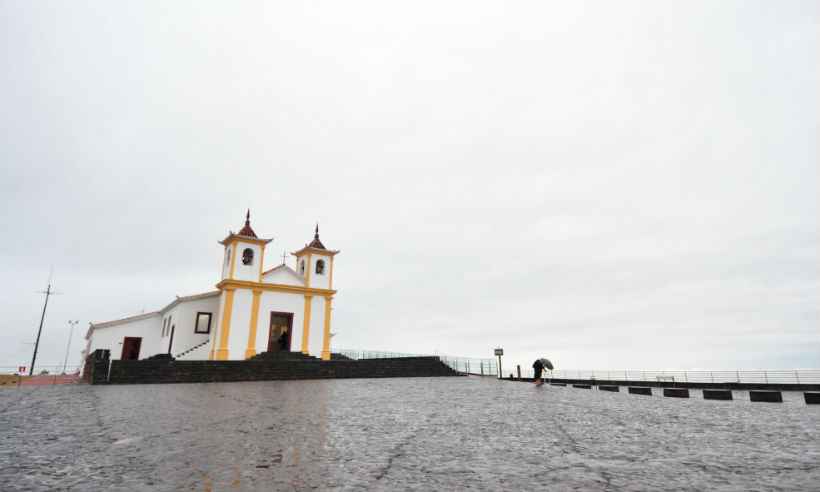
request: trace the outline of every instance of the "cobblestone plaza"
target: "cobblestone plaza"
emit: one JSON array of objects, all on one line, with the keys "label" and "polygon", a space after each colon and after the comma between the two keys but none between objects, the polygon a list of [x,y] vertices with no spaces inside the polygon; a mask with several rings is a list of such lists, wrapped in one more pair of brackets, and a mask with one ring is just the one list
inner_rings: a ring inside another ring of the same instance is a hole
[{"label": "cobblestone plaza", "polygon": [[24,387],[0,391],[0,490],[273,490],[288,489],[555,490],[669,490],[810,489],[820,481],[820,408],[789,399],[781,404],[670,399],[547,386],[536,390],[532,385],[473,377],[459,378],[340,380],[158,385]]}]

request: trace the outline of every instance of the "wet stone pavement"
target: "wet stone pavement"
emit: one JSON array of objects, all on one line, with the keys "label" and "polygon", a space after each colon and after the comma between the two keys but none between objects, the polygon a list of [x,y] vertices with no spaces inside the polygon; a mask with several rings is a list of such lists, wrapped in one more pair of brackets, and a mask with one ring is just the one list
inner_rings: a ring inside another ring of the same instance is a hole
[{"label": "wet stone pavement", "polygon": [[532,385],[472,377],[456,378],[293,381],[170,385],[25,387],[0,391],[0,490],[204,490],[344,489],[349,490],[573,490],[816,490],[820,481],[820,407],[789,402],[778,404],[671,399],[546,386],[536,390]]}]

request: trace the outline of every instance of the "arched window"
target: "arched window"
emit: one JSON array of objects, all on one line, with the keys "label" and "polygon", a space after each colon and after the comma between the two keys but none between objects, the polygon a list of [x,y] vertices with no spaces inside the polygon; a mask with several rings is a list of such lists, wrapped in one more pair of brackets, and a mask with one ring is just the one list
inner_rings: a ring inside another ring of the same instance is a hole
[{"label": "arched window", "polygon": [[251,248],[247,248],[243,250],[242,259],[242,261],[244,265],[251,265],[253,261],[254,252]]},{"label": "arched window", "polygon": [[305,261],[303,260],[300,261],[299,272],[300,274],[304,274],[305,272]]},{"label": "arched window", "polygon": [[325,264],[324,260],[319,259],[316,263],[315,269],[315,273],[319,275],[323,275],[324,273],[325,268]]}]

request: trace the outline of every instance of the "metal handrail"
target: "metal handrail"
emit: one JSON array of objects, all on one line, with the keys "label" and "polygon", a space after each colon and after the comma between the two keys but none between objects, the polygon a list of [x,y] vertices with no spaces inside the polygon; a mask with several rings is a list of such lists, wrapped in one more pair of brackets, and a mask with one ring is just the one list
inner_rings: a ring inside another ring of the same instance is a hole
[{"label": "metal handrail", "polygon": [[370,359],[391,358],[414,357],[438,357],[444,363],[456,371],[467,374],[490,376],[497,376],[497,368],[495,359],[458,357],[436,354],[420,354],[378,351],[359,350],[347,349],[340,349],[333,352],[354,359]]},{"label": "metal handrail", "polygon": [[210,342],[210,338],[193,346],[175,355],[174,354],[174,358],[178,358],[194,351],[200,348]]},{"label": "metal handrail", "polygon": [[[69,365],[65,366],[65,372],[63,372],[64,364],[52,365],[40,365],[38,364],[35,371],[35,375],[41,376],[46,375],[52,376],[57,375],[64,375],[62,374],[70,375],[75,374],[81,370],[81,366],[75,365]],[[20,366],[0,366],[0,375],[17,375]],[[28,372],[27,371],[20,375],[28,376]]]},{"label": "metal handrail", "polygon": [[[639,370],[560,370],[549,371],[544,374],[557,379],[588,379],[630,381],[663,381],[697,383],[723,383],[816,384],[820,383],[820,369],[795,369],[793,370],[717,370],[713,371],[695,370],[657,370],[653,371]],[[527,377],[532,377],[533,373],[532,369],[527,369]]]}]

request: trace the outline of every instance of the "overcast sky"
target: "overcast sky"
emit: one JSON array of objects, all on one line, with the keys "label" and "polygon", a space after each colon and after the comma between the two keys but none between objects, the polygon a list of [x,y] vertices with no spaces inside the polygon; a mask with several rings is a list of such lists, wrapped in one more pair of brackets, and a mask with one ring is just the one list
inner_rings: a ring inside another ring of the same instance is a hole
[{"label": "overcast sky", "polygon": [[310,241],[317,220],[325,246],[341,250],[335,270],[334,347],[491,357],[494,346],[504,346],[509,364],[547,355],[562,369],[787,368],[820,366],[820,245],[818,239],[818,29],[820,14],[817,1],[555,2],[528,1],[300,2],[39,2],[0,0],[0,273],[0,366],[29,363],[50,265],[59,295],[50,301],[39,361],[62,364],[70,319],[80,320],[70,361],[77,364],[87,324],[158,309],[175,297],[213,290],[223,256],[219,239],[241,227],[248,207],[257,235],[275,238],[266,257],[266,267]]}]

